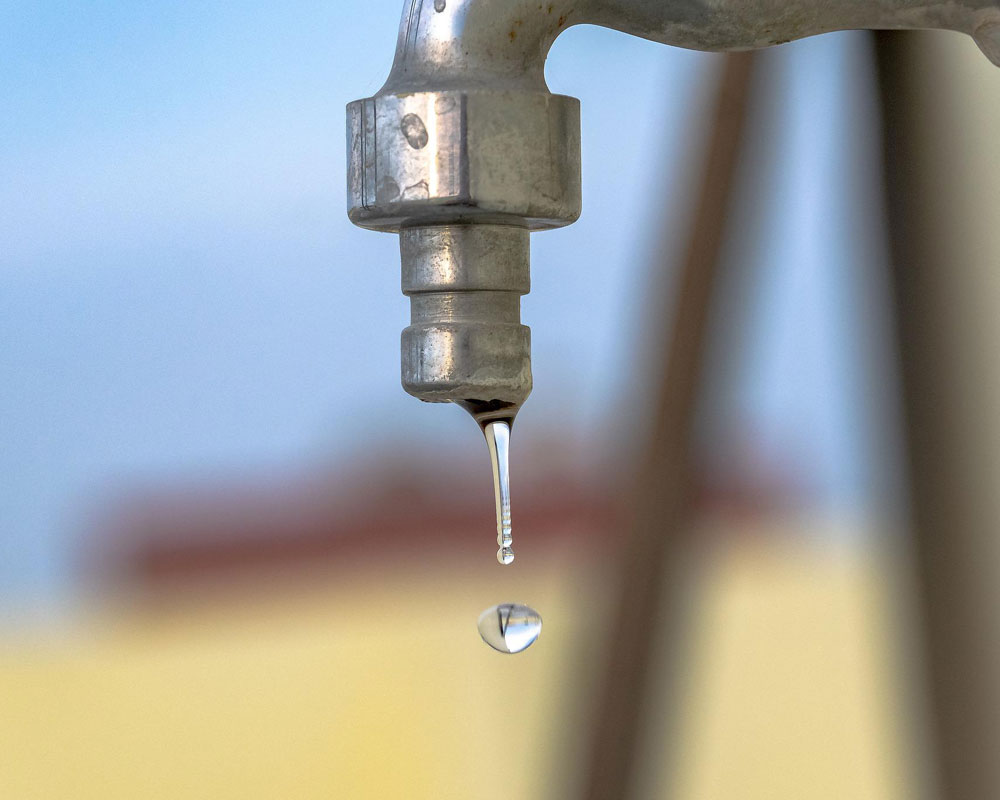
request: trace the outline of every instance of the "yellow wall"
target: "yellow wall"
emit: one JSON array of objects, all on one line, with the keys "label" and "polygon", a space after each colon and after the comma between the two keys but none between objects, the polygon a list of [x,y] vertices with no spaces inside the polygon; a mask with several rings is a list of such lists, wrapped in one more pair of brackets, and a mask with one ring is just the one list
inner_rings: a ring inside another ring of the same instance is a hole
[{"label": "yellow wall", "polygon": [[[544,798],[573,783],[585,741],[581,723],[596,642],[587,636],[587,613],[601,607],[593,572],[553,560],[515,574],[466,575],[455,565],[408,579],[363,579],[333,588],[302,589],[284,599],[241,608],[222,602],[156,616],[107,619],[69,641],[5,645],[0,654],[0,799],[36,798],[297,798]],[[668,783],[690,799],[904,798],[900,738],[894,721],[881,581],[870,560],[856,554],[772,544],[727,551],[714,560],[698,604],[694,653],[684,690],[682,770],[670,779],[655,752],[667,744],[654,741],[650,796],[662,796]],[[479,642],[474,626],[480,608],[505,599],[529,602],[541,609],[546,622],[540,642],[519,657],[497,655]]]}]

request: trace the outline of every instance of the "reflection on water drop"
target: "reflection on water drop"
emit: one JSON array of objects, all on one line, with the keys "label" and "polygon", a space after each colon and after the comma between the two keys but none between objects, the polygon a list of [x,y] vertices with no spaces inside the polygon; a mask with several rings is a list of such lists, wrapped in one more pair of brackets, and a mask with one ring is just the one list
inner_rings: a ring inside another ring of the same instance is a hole
[{"label": "reflection on water drop", "polygon": [[528,606],[510,603],[503,603],[487,609],[479,616],[478,629],[484,642],[497,651],[510,654],[521,652],[535,642],[541,632],[542,622],[540,615]]},{"label": "reflection on water drop", "polygon": [[508,565],[512,563],[514,559],[514,553],[511,547],[505,546],[497,550],[497,560],[503,565]]}]

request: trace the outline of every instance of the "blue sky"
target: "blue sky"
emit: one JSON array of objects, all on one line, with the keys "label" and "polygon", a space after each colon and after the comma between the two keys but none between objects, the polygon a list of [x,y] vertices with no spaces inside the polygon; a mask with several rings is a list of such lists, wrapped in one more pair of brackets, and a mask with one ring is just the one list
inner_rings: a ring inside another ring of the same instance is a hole
[{"label": "blue sky", "polygon": [[[0,14],[0,609],[47,602],[71,590],[69,553],[95,495],[120,478],[234,474],[346,457],[360,448],[403,435],[428,440],[475,436],[461,411],[418,404],[399,389],[399,333],[408,321],[408,303],[400,293],[397,239],[351,227],[344,211],[344,105],[376,91],[389,71],[400,0],[358,3],[6,3]],[[781,94],[762,147],[775,167],[759,189],[759,236],[730,253],[758,270],[742,353],[717,404],[723,416],[781,446],[790,443],[808,455],[820,495],[833,505],[856,504],[869,477],[861,467],[870,418],[858,354],[872,334],[854,307],[868,292],[864,269],[873,260],[871,239],[855,241],[866,156],[863,46],[857,36],[836,35],[787,46],[772,61]],[[584,145],[584,216],[571,228],[533,236],[532,294],[523,303],[523,320],[532,327],[536,390],[519,420],[519,437],[542,431],[569,394],[581,398],[572,420],[596,426],[643,385],[635,369],[648,262],[662,227],[684,221],[684,177],[699,139],[696,124],[714,57],[668,48],[601,29],[576,27],[556,42],[547,72],[551,89],[582,98]]]}]

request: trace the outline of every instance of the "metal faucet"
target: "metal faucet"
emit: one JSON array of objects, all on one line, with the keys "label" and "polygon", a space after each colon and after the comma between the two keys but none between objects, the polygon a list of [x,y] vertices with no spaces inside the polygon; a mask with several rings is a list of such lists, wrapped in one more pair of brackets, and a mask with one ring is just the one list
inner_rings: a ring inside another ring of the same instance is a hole
[{"label": "metal faucet", "polygon": [[531,392],[530,330],[520,322],[520,297],[529,291],[529,233],[571,224],[581,213],[580,101],[549,92],[544,79],[544,60],[557,35],[574,24],[597,24],[674,46],[715,51],[755,49],[840,29],[948,29],[970,34],[993,63],[1000,65],[1000,0],[722,0],[405,0],[394,62],[387,82],[375,96],[348,104],[348,202],[350,220],[364,228],[399,233],[403,292],[411,299],[411,324],[402,332],[401,367],[403,389],[423,401],[459,403],[484,424],[499,418],[511,420]]}]

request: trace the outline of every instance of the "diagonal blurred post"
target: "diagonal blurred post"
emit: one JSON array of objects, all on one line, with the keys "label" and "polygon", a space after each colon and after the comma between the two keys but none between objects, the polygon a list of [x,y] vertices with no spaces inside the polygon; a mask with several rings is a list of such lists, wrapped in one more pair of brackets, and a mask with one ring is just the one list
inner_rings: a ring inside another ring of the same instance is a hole
[{"label": "diagonal blurred post", "polygon": [[[995,192],[994,127],[977,106],[997,100],[965,84],[977,74],[961,66],[961,51],[945,49],[943,39],[913,33],[885,32],[875,34],[882,111],[887,224],[902,379],[910,507],[920,620],[930,697],[930,737],[941,796],[947,800],[982,800],[1000,797],[1000,762],[996,752],[1000,737],[1000,537],[997,532],[997,456],[1000,431],[996,415],[1000,370],[996,367],[997,261],[995,225],[1000,196]],[[985,85],[999,85],[989,72]]]},{"label": "diagonal blurred post", "polygon": [[[652,423],[634,489],[630,537],[621,566],[620,589],[606,652],[610,655],[599,696],[583,795],[588,800],[626,800],[637,793],[638,751],[643,723],[642,710],[649,697],[651,669],[659,637],[676,640],[683,609],[679,594],[675,592],[679,555],[684,548],[683,530],[690,517],[692,486],[692,436],[706,348],[706,330],[747,113],[748,93],[754,56],[750,53],[726,54],[714,105],[702,175],[694,193],[694,212],[673,298],[674,313],[659,308],[658,319],[671,319],[648,370],[661,378],[653,382]],[[670,671],[672,664],[656,665]]]}]

